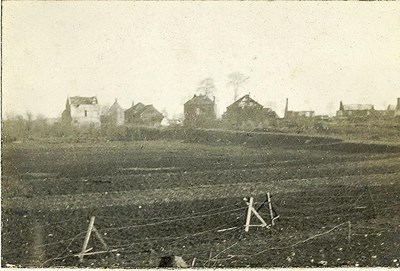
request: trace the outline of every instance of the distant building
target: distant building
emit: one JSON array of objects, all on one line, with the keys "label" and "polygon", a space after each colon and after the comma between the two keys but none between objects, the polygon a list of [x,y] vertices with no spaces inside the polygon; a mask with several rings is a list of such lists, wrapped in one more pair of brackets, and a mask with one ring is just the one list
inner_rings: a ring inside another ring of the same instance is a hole
[{"label": "distant building", "polygon": [[370,104],[354,104],[344,105],[341,100],[339,109],[336,114],[337,117],[365,117],[373,115],[375,112],[374,106]]},{"label": "distant building", "polygon": [[289,111],[288,106],[288,98],[286,98],[286,102],[284,118],[310,118],[315,116],[315,112],[313,111]]},{"label": "distant building", "polygon": [[132,107],[124,111],[125,124],[129,125],[140,126],[156,127],[160,126],[162,121],[164,118],[163,114],[158,111],[153,105],[145,105],[140,102],[136,104],[132,103]]},{"label": "distant building", "polygon": [[397,105],[388,105],[386,109],[384,110],[375,110],[376,115],[378,116],[389,117],[393,117],[395,116],[396,106]]},{"label": "distant building", "polygon": [[124,125],[125,116],[124,114],[124,110],[118,103],[117,99],[116,98],[114,104],[110,107],[107,113],[107,115],[112,123],[118,126]]},{"label": "distant building", "polygon": [[268,122],[269,120],[277,118],[277,114],[269,108],[265,108],[260,104],[253,99],[247,94],[228,106],[226,111],[223,116],[223,119],[227,121],[227,123],[233,126],[249,126],[255,127],[263,124]]},{"label": "distant building", "polygon": [[100,118],[100,108],[98,102],[97,97],[93,96],[94,97],[85,97],[76,96],[67,98],[66,107],[62,114],[62,121],[65,123],[71,123],[78,126],[86,126],[91,125],[96,126],[100,126],[101,123]]},{"label": "distant building", "polygon": [[194,95],[193,98],[188,101],[184,104],[184,125],[191,127],[208,127],[212,126],[216,118],[215,109],[215,97],[212,101],[207,95]]}]

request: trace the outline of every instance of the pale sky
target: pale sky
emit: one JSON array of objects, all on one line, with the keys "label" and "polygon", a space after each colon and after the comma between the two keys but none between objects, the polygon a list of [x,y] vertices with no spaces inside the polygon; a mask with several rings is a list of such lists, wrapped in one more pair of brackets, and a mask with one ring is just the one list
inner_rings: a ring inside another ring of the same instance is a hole
[{"label": "pale sky", "polygon": [[395,104],[400,94],[400,2],[394,2],[107,2],[103,1],[75,2],[26,1],[16,2],[5,1],[3,5],[3,114],[11,113],[22,114],[28,111],[50,117],[58,117],[64,108],[67,96],[97,96],[100,104],[111,105],[116,97],[123,108],[128,108],[133,101],[153,105],[161,111],[165,110],[171,118],[183,113],[183,103],[194,95],[199,82],[206,77],[214,78],[217,89],[215,93],[219,116],[233,101],[233,90],[227,87],[228,74],[238,71],[250,77],[240,94],[249,94],[260,103],[270,107],[282,117],[286,96],[291,110],[315,110],[317,114],[335,114],[341,99],[345,103],[373,103],[376,109],[383,109],[389,104]]}]

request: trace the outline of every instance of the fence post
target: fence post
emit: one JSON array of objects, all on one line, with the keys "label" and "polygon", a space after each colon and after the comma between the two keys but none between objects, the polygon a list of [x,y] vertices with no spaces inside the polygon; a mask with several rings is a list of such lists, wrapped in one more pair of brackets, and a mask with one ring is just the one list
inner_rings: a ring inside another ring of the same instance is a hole
[{"label": "fence post", "polygon": [[268,202],[270,214],[271,220],[271,225],[274,226],[275,224],[274,220],[274,216],[273,212],[271,198],[270,199],[270,194],[268,191],[267,196]]},{"label": "fence post", "polygon": [[91,233],[93,229],[95,218],[95,216],[92,216],[90,220],[90,222],[88,228],[83,245],[81,253],[79,257],[79,262],[83,262],[84,255],[86,252],[87,247],[91,234]]},{"label": "fence post", "polygon": [[247,219],[246,217],[245,231],[248,232],[249,230],[251,217],[253,202],[253,197],[250,197],[248,206]]}]

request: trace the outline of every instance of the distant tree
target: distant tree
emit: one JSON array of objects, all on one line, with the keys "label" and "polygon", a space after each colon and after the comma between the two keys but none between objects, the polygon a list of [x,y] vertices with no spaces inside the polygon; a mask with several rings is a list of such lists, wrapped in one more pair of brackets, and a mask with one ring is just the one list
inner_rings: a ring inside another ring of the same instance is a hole
[{"label": "distant tree", "polygon": [[234,100],[236,101],[238,97],[239,88],[250,78],[246,76],[239,72],[235,72],[228,75],[229,80],[227,85],[230,86],[232,86],[234,91]]},{"label": "distant tree", "polygon": [[202,94],[207,96],[210,97],[215,93],[216,89],[215,84],[213,79],[209,77],[208,77],[199,82],[199,86],[197,90]]},{"label": "distant tree", "polygon": [[26,127],[26,121],[22,115],[11,114],[13,115],[7,115],[7,119],[3,120],[2,121],[3,126],[2,135],[2,139],[6,142],[10,142],[23,139],[27,136]]},{"label": "distant tree", "polygon": [[100,114],[103,115],[107,115],[108,112],[110,108],[110,105],[108,104],[104,104],[106,105],[101,105],[100,108]]},{"label": "distant tree", "polygon": [[35,136],[44,137],[49,135],[50,133],[51,125],[49,125],[45,116],[41,114],[38,114],[33,122],[33,125],[32,132]]}]

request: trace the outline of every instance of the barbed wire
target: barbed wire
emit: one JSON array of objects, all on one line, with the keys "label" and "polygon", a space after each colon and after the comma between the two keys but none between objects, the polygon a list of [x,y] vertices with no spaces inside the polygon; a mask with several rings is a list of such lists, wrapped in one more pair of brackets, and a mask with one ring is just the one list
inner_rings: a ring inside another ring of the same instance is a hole
[{"label": "barbed wire", "polygon": [[21,233],[29,231],[34,231],[35,229],[42,228],[59,224],[63,224],[70,221],[75,220],[77,220],[77,218],[71,218],[69,219],[60,221],[49,223],[47,223],[35,225],[31,227],[22,229],[17,229],[13,228],[7,229],[7,232],[2,232],[2,235],[6,235],[11,234],[14,230],[14,232],[17,231]]},{"label": "barbed wire", "polygon": [[165,220],[157,222],[144,224],[134,225],[119,227],[114,227],[102,228],[101,230],[105,231],[126,229],[134,228],[151,226],[169,223],[173,223],[179,221],[192,219],[197,218],[201,218],[209,216],[213,216],[225,213],[237,211],[246,209],[246,207],[241,207],[243,208],[238,208],[230,210],[213,213],[209,214],[195,215],[183,217],[175,219]]},{"label": "barbed wire", "polygon": [[[168,220],[180,218],[185,217],[187,216],[184,216],[180,215],[180,216],[159,217],[151,218],[145,218],[141,219],[137,218],[126,218],[126,221],[132,222],[133,221],[144,221],[163,220]],[[192,213],[192,215],[198,215],[207,214],[214,211],[224,209],[229,208],[229,206],[222,206],[220,207],[208,210],[204,212]],[[95,217],[109,219],[113,219],[118,218],[116,219],[121,219],[121,217],[115,216],[105,216],[101,215]]]},{"label": "barbed wire", "polygon": [[[308,215],[303,213],[299,213],[299,205],[295,208],[290,208],[289,206],[279,205],[278,208],[280,212],[280,219],[306,219],[314,217],[340,217],[344,218],[358,214],[363,215],[366,211],[370,212],[371,208],[370,203],[380,204],[379,210],[390,210],[399,207],[400,203],[388,203],[386,199],[375,200],[367,196],[365,191],[356,196],[347,197],[345,198],[354,199],[346,203],[326,208],[312,209],[313,215]],[[144,219],[128,219],[128,221],[156,221],[156,222],[125,226],[117,227],[99,227],[98,230],[104,232],[109,231],[126,230],[141,227],[147,227],[173,223],[177,223],[181,221],[209,217],[229,213],[233,215],[248,208],[244,207],[225,210],[226,206],[222,206],[204,212],[194,213],[178,216],[172,216],[164,218]],[[110,249],[116,249],[128,252],[134,246],[141,243],[147,243],[158,242],[168,240],[177,243],[183,240],[200,235],[206,234],[221,228],[220,226],[214,228],[192,233],[188,233],[178,236],[165,236],[161,237],[137,239],[129,241],[120,239],[104,237],[110,241],[127,241],[122,244],[110,246]],[[305,239],[299,240],[287,245],[271,247],[251,255],[235,255],[246,257],[255,256],[263,253],[269,250],[273,250],[291,248],[319,237],[325,235],[350,222],[350,220],[339,224],[328,230],[309,237]],[[69,248],[74,241],[85,232],[80,232],[74,237],[40,245],[30,246],[33,248],[47,247],[70,242],[65,250],[56,257],[49,259],[42,263],[42,267],[50,261],[64,259],[75,255],[63,255],[64,253],[69,252]],[[390,228],[371,227],[370,229],[376,232],[362,233],[354,231],[352,235],[373,234],[379,234],[375,230],[380,230],[380,232],[398,232]],[[71,221],[77,218],[72,218],[62,221],[35,226],[29,229],[24,229],[24,231],[33,230],[38,227],[42,228],[48,226],[56,225]],[[216,260],[221,255],[232,248],[240,244],[239,240],[214,256],[211,260]],[[20,248],[5,252],[3,256],[11,254],[22,249],[27,249],[25,244]],[[356,204],[363,198],[362,205],[366,205],[364,209],[356,209]],[[292,210],[296,210],[298,215],[292,216],[285,215]],[[222,233],[219,235],[235,233],[242,228],[240,227],[231,232]],[[332,211],[344,209],[346,213],[332,213]],[[100,218],[120,218],[115,216],[97,216]],[[374,196],[381,194],[388,194],[385,192],[373,193]],[[232,222],[224,224],[225,227],[232,226]],[[381,207],[382,203],[390,206]],[[69,229],[59,226],[66,231]],[[336,198],[332,196],[332,201]],[[223,211],[216,212],[218,209]],[[244,213],[238,218],[243,217]],[[369,202],[365,203],[366,199]]]}]

